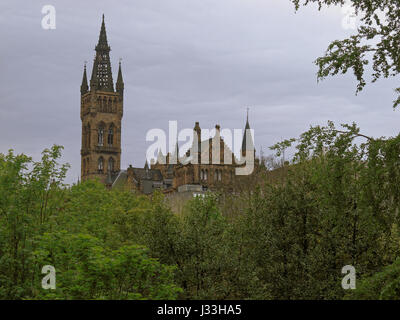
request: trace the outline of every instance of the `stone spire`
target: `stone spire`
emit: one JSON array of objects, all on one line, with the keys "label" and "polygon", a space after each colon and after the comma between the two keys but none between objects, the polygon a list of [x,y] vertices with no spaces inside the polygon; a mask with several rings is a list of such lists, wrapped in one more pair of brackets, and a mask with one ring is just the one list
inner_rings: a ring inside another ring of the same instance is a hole
[{"label": "stone spire", "polygon": [[241,152],[242,156],[245,156],[246,155],[246,151],[251,151],[255,153],[255,149],[253,139],[251,135],[251,132],[248,117],[249,112],[249,108],[247,108],[247,115],[245,128],[242,143]]},{"label": "stone spire", "polygon": [[84,65],[84,69],[82,82],[81,87],[81,95],[82,95],[88,92],[88,84],[87,77],[86,66],[86,62]]},{"label": "stone spire", "polygon": [[111,66],[109,53],[111,49],[108,44],[104,19],[104,15],[103,13],[102,23],[98,43],[95,48],[96,53],[94,61],[90,83],[91,90],[96,90],[114,92]]},{"label": "stone spire", "polygon": [[122,75],[121,66],[121,59],[119,62],[119,67],[117,79],[116,86],[116,92],[120,93],[121,97],[123,94],[124,88],[124,84]]}]

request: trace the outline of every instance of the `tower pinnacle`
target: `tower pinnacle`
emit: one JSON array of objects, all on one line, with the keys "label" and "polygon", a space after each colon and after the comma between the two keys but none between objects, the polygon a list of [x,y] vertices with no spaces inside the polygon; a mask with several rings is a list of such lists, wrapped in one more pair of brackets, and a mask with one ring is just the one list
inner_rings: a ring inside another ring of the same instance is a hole
[{"label": "tower pinnacle", "polygon": [[104,19],[104,15],[103,13],[102,23],[98,43],[95,48],[96,53],[94,61],[90,83],[90,88],[94,90],[113,92],[114,91],[112,75],[110,59],[109,53],[111,49],[108,44]]},{"label": "tower pinnacle", "polygon": [[88,92],[88,85],[87,78],[86,67],[86,63],[85,61],[84,68],[83,77],[81,87],[81,95],[82,95]]},{"label": "tower pinnacle", "polygon": [[249,108],[247,108],[247,112],[246,123],[243,137],[241,151],[243,157],[247,152],[248,151],[254,152],[255,155],[255,149],[253,139],[251,133],[248,116],[249,112]]},{"label": "tower pinnacle", "polygon": [[122,75],[121,66],[121,58],[119,62],[119,67],[117,79],[116,86],[116,91],[122,95],[124,90],[124,84]]}]

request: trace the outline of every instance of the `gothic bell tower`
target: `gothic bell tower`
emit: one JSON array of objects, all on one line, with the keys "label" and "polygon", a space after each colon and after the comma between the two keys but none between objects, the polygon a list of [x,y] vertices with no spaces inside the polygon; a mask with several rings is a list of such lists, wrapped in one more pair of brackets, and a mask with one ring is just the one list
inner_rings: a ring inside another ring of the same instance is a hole
[{"label": "gothic bell tower", "polygon": [[121,122],[123,114],[123,97],[124,85],[122,77],[121,64],[119,62],[119,67],[116,85],[114,90],[113,80],[109,53],[112,50],[108,44],[104,19],[103,15],[101,28],[98,43],[95,48],[95,55],[89,87],[87,82],[86,63],[84,67],[83,77],[81,87],[81,102],[80,115],[82,123],[81,171],[81,180],[94,179],[98,179],[109,187],[120,170],[121,154]]}]

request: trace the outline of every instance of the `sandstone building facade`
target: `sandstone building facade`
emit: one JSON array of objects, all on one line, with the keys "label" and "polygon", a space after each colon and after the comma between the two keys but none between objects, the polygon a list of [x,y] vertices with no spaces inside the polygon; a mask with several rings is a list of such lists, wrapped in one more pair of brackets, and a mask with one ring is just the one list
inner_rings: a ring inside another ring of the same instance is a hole
[{"label": "sandstone building facade", "polygon": [[160,150],[157,160],[140,168],[130,166],[125,170],[121,170],[121,122],[123,114],[124,86],[120,62],[116,82],[114,86],[110,58],[110,48],[108,44],[104,19],[104,14],[98,42],[95,48],[96,52],[89,84],[85,64],[81,88],[81,107],[80,114],[82,123],[81,176],[82,181],[89,179],[98,179],[108,187],[125,187],[146,194],[150,194],[157,189],[165,193],[182,192],[199,192],[232,186],[238,178],[235,170],[244,166],[243,161],[247,156],[257,165],[253,140],[250,133],[250,126],[247,118],[241,151],[241,159],[238,160],[220,135],[220,126],[216,124],[214,137],[202,141],[200,124],[196,122],[193,131],[193,146],[180,157],[177,143],[174,152],[163,155]]}]

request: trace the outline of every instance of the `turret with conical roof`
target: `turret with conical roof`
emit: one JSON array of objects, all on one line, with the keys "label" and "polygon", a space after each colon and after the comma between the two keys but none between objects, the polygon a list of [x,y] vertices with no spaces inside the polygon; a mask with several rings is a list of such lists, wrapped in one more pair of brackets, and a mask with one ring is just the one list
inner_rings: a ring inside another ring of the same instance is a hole
[{"label": "turret with conical roof", "polygon": [[81,87],[81,95],[83,95],[88,92],[88,86],[87,75],[86,68],[86,64],[85,62],[83,76]]},{"label": "turret with conical roof", "polygon": [[121,60],[119,63],[119,67],[117,79],[116,86],[116,92],[120,93],[121,97],[123,97],[124,88],[124,84],[122,75],[121,66]]},{"label": "turret with conical roof", "polygon": [[255,157],[255,148],[253,140],[251,133],[248,116],[249,112],[249,108],[247,108],[247,115],[245,128],[242,142],[241,153],[242,157],[246,157],[247,152],[252,152],[254,155]]}]

